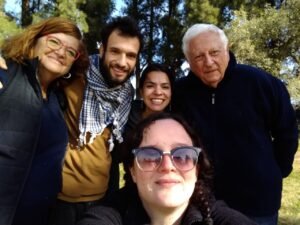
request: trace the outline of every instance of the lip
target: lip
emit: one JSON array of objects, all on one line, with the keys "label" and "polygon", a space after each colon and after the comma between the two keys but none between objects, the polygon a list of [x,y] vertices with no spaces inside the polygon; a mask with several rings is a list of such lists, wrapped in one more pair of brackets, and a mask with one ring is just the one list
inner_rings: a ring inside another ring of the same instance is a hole
[{"label": "lip", "polygon": [[204,72],[208,74],[209,73],[213,73],[217,71],[217,69],[212,69],[214,70],[209,70]]},{"label": "lip", "polygon": [[165,101],[165,99],[155,98],[151,98],[150,100],[152,104],[156,105],[160,105],[164,103],[163,102]]},{"label": "lip", "polygon": [[56,62],[61,65],[65,65],[64,61],[59,59],[56,57],[52,56],[48,56],[52,61]]},{"label": "lip", "polygon": [[176,185],[180,183],[181,182],[176,179],[160,179],[155,182],[155,183],[161,186],[172,186]]},{"label": "lip", "polygon": [[125,70],[114,67],[112,69],[115,75],[118,76],[123,77],[121,76],[126,76],[127,75],[127,71]]}]

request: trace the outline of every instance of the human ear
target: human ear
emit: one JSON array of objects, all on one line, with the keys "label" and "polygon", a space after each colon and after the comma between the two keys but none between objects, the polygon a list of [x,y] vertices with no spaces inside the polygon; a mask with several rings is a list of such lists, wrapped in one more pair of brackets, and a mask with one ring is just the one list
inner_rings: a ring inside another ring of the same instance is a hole
[{"label": "human ear", "polygon": [[128,170],[130,170],[130,172],[133,182],[136,183],[136,178],[135,171],[133,167],[132,167]]},{"label": "human ear", "polygon": [[99,50],[99,54],[101,58],[103,57],[104,53],[104,49],[103,44],[101,44]]}]

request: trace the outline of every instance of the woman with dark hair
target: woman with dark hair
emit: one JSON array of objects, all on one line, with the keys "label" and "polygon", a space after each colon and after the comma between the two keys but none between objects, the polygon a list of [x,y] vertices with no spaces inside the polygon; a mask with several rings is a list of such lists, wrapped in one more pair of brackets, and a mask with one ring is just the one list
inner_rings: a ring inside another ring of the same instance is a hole
[{"label": "woman with dark hair", "polygon": [[138,88],[141,99],[137,99],[132,102],[131,106],[131,110],[125,128],[124,133],[124,137],[125,141],[122,144],[116,143],[115,151],[112,151],[113,159],[111,168],[110,177],[114,177],[116,179],[110,179],[108,194],[112,193],[119,189],[119,162],[121,161],[120,156],[121,149],[126,141],[131,130],[134,129],[137,123],[148,116],[154,113],[166,111],[170,111],[171,107],[170,103],[174,84],[175,76],[174,71],[165,64],[153,63],[149,63],[144,69],[141,74]]},{"label": "woman with dark hair", "polygon": [[146,67],[142,72],[140,77],[138,90],[141,98],[141,100],[135,100],[132,105],[132,107],[126,127],[127,130],[133,129],[140,120],[145,118],[153,113],[165,111],[170,111],[171,107],[170,103],[174,84],[175,76],[174,71],[164,64],[154,63],[149,63]]},{"label": "woman with dark hair", "polygon": [[0,70],[0,173],[1,180],[0,191],[0,224],[11,225],[27,224],[34,225],[42,225],[46,224],[49,209],[55,201],[58,193],[61,189],[61,171],[68,140],[67,128],[63,116],[63,110],[66,106],[61,85],[67,85],[73,77],[85,74],[89,64],[87,52],[82,40],[81,32],[74,22],[64,18],[53,17],[31,25],[19,34],[11,37],[4,41],[1,47],[1,52],[7,63],[7,70]]},{"label": "woman with dark hair", "polygon": [[220,201],[216,201],[210,191],[210,184],[212,177],[212,173],[210,165],[205,153],[196,135],[181,117],[167,113],[159,113],[151,115],[139,123],[136,128],[132,132],[126,146],[124,154],[124,164],[125,170],[129,172],[130,176],[127,180],[126,186],[107,200],[106,206],[98,206],[90,209],[83,220],[76,225],[140,225],[144,224],[159,225],[209,225],[213,224],[218,225],[251,225],[255,224],[245,216],[234,210],[227,207],[225,203]]}]

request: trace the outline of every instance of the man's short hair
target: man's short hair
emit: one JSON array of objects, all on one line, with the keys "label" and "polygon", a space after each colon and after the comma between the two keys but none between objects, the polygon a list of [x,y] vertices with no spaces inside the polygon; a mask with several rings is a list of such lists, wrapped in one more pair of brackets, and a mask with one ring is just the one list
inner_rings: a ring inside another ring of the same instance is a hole
[{"label": "man's short hair", "polygon": [[209,32],[213,32],[219,34],[220,37],[223,42],[225,47],[227,47],[228,43],[228,39],[226,35],[223,30],[216,26],[212,24],[199,23],[191,26],[186,32],[183,37],[182,42],[182,50],[186,58],[188,59],[188,51],[189,51],[188,47],[189,43],[193,38],[202,33]]},{"label": "man's short hair", "polygon": [[134,38],[137,37],[140,43],[140,46],[139,53],[142,48],[143,44],[143,39],[139,28],[136,21],[131,17],[127,16],[123,17],[117,17],[115,18],[104,27],[101,32],[101,41],[105,50],[106,47],[108,42],[109,35],[110,36],[113,31],[118,30],[120,35],[126,37],[130,37]]}]

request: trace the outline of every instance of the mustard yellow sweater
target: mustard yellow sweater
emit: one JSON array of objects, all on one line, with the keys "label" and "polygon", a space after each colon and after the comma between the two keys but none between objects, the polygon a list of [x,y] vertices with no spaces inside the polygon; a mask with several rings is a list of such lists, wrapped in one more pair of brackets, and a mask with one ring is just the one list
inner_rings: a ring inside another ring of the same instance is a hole
[{"label": "mustard yellow sweater", "polygon": [[65,114],[65,117],[68,128],[69,136],[69,140],[62,172],[63,182],[62,192],[58,196],[59,199],[69,202],[79,202],[92,201],[100,199],[104,196],[108,186],[109,174],[111,163],[111,156],[108,147],[107,141],[110,135],[110,131],[107,127],[102,134],[96,137],[92,144],[88,144],[83,148],[79,150],[77,148],[77,139],[79,136],[78,122],[82,103],[85,84],[84,78],[77,78],[72,84],[66,87],[65,91],[68,101],[68,108]]}]

